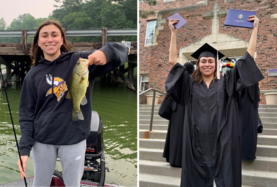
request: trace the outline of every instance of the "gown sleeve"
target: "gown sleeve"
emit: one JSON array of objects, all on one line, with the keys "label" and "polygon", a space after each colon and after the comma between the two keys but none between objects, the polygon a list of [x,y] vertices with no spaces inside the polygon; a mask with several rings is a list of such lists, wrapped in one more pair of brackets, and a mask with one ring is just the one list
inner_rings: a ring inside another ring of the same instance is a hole
[{"label": "gown sleeve", "polygon": [[172,68],[172,69],[169,73],[169,74],[166,80],[165,85],[167,94],[177,103],[183,106],[187,104],[190,100],[191,96],[191,91],[192,79],[188,74],[185,67],[178,63]]},{"label": "gown sleeve", "polygon": [[247,88],[257,83],[263,79],[264,78],[261,72],[258,68],[254,60],[247,51],[246,54],[241,58],[237,61],[235,66],[225,77],[225,87],[227,92],[229,96],[233,95],[237,92],[240,92],[242,89]]}]

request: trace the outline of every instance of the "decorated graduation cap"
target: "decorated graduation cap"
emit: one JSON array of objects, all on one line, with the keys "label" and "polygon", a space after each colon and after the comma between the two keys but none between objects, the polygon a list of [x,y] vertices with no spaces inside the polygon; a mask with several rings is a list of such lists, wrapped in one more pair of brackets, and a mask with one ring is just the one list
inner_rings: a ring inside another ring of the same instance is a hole
[{"label": "decorated graduation cap", "polygon": [[222,68],[226,67],[233,68],[234,66],[234,65],[233,61],[229,58],[228,57],[224,59],[222,64]]},{"label": "decorated graduation cap", "polygon": [[211,46],[207,43],[206,43],[202,46],[191,55],[191,56],[199,61],[201,57],[211,57],[215,58],[215,59],[217,63],[217,78],[220,79],[219,68],[219,64],[218,60],[222,58],[223,56],[224,58],[224,55],[213,47]]}]

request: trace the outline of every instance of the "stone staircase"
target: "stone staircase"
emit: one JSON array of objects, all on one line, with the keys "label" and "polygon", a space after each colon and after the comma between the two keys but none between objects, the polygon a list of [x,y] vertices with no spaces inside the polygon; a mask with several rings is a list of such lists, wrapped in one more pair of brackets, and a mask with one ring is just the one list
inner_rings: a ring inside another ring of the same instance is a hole
[{"label": "stone staircase", "polygon": [[[158,116],[159,105],[155,106],[154,110],[153,127],[152,132],[148,133],[149,129],[151,110],[151,105],[140,105],[139,112],[139,187],[176,187],[180,186],[181,170],[180,168],[172,168],[165,160],[162,156],[168,125],[168,121]],[[242,179],[243,187],[277,187],[277,105],[260,105],[259,110],[260,117],[262,121],[264,129],[263,128],[263,133],[258,135],[258,142],[256,154],[256,160],[253,162],[242,162]]]}]

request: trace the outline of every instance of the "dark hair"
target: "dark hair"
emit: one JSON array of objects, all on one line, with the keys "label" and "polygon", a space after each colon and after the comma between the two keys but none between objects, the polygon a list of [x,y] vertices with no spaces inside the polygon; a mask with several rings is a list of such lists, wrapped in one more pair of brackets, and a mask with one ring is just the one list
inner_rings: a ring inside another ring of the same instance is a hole
[{"label": "dark hair", "polygon": [[45,26],[50,25],[54,25],[60,30],[62,38],[63,38],[63,44],[60,49],[62,51],[72,51],[73,49],[73,47],[71,43],[67,40],[66,41],[66,36],[65,32],[62,27],[60,23],[58,21],[54,20],[47,20],[40,24],[40,25],[36,31],[35,35],[34,36],[31,51],[31,59],[33,60],[32,65],[32,67],[38,64],[38,62],[41,56],[43,56],[43,52],[39,46],[38,47],[38,42],[39,34],[40,30]]},{"label": "dark hair", "polygon": [[[202,75],[199,69],[199,63],[200,59],[199,59],[196,64],[196,70],[193,72],[192,76],[194,81],[198,83],[200,83],[204,80],[203,79]],[[217,74],[216,76],[217,68],[217,64],[215,59],[215,66],[214,79],[212,80],[217,80]]]}]

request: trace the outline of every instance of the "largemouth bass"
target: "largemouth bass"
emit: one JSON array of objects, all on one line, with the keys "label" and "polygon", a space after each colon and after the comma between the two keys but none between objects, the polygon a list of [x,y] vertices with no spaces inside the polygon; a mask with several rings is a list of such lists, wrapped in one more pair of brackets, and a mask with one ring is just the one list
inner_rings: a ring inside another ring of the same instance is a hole
[{"label": "largemouth bass", "polygon": [[88,78],[89,74],[88,68],[87,63],[88,65],[88,61],[87,59],[79,58],[73,70],[73,72],[71,76],[69,90],[66,97],[68,99],[72,99],[73,106],[72,113],[72,120],[75,121],[80,120],[84,120],[84,117],[79,105],[83,105],[87,104],[86,91],[89,84]]}]

